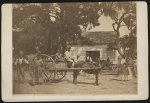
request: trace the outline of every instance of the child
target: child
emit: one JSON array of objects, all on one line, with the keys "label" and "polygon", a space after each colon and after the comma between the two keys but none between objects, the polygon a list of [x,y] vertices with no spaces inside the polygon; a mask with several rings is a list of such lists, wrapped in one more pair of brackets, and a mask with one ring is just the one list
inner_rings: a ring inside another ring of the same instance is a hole
[{"label": "child", "polygon": [[[127,63],[125,63],[122,65],[121,72],[121,80],[128,81],[129,70],[128,69]],[[124,77],[124,78],[123,79],[123,77]]]}]

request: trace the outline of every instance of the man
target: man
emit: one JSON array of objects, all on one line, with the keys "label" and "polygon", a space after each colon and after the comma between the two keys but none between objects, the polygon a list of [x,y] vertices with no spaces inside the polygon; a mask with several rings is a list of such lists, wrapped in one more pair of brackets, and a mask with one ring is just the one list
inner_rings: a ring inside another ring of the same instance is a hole
[{"label": "man", "polygon": [[92,62],[93,61],[89,53],[86,53],[86,62]]},{"label": "man", "polygon": [[68,47],[66,52],[65,53],[65,58],[67,61],[68,68],[72,67],[73,64],[74,66],[74,60],[71,56],[71,52],[70,51],[71,47]]},{"label": "man", "polygon": [[23,51],[21,50],[19,53],[19,57],[16,59],[15,64],[17,67],[17,78],[19,79],[17,79],[20,84],[21,80],[24,84],[25,78],[25,69],[29,63],[27,60],[28,59],[25,59]]}]

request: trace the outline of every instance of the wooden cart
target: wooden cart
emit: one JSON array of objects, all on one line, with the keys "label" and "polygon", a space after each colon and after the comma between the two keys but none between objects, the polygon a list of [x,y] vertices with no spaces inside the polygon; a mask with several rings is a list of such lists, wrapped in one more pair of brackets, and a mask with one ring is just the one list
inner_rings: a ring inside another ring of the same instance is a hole
[{"label": "wooden cart", "polygon": [[[43,71],[42,71],[46,81],[49,82],[58,82],[60,81],[66,76],[67,72],[71,71],[82,70],[90,70],[92,69],[96,70],[100,68],[69,68],[67,67],[67,63],[66,61],[60,62],[56,62],[53,57],[45,54],[40,54],[41,59],[42,57],[43,63]],[[33,61],[35,61],[37,57],[36,55],[30,63],[30,67],[31,69],[34,68],[35,62]]]}]

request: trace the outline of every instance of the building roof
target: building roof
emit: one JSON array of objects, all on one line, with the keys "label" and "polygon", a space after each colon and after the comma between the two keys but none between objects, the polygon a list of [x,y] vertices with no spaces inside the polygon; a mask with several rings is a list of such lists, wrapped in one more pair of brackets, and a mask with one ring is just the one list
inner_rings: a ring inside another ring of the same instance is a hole
[{"label": "building roof", "polygon": [[95,45],[96,44],[107,44],[115,41],[117,37],[117,36],[116,32],[112,31],[98,31],[94,32],[84,32],[83,31],[82,36],[87,38],[93,41]]}]

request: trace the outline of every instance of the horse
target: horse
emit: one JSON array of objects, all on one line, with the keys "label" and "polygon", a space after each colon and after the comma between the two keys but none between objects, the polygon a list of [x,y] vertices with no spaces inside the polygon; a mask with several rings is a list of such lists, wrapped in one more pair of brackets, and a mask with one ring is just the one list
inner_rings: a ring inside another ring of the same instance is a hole
[{"label": "horse", "polygon": [[74,70],[73,73],[73,83],[76,84],[77,84],[77,78],[79,74],[80,71],[82,71],[89,74],[94,74],[95,76],[95,84],[98,85],[99,85],[98,80],[99,74],[101,70],[101,67],[97,64],[99,63],[88,62],[82,61],[78,61],[78,62],[74,64],[74,68],[97,68],[98,66],[98,69],[93,69],[83,70],[85,69],[79,70]]}]

